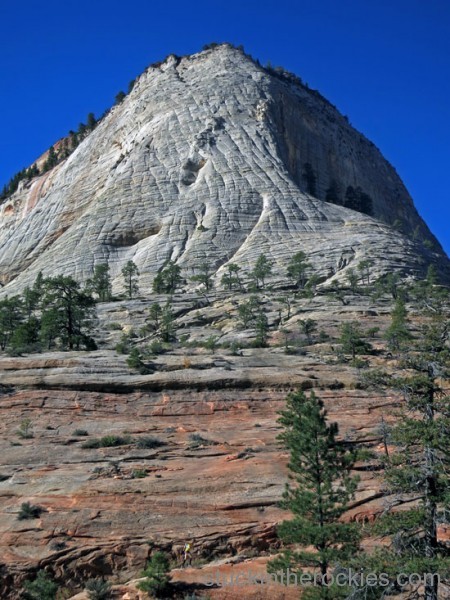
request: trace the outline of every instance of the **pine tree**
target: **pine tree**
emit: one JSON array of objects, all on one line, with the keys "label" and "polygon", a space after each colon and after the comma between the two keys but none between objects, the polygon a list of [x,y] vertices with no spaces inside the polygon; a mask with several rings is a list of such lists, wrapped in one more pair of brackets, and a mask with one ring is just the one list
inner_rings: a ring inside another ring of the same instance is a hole
[{"label": "pine tree", "polygon": [[369,352],[371,349],[371,344],[363,339],[363,334],[357,322],[353,321],[354,322],[342,323],[340,330],[341,334],[339,340],[342,347],[342,351],[345,353],[350,353],[354,361],[357,354],[361,354]]},{"label": "pine tree", "polygon": [[14,333],[23,321],[24,318],[23,313],[23,303],[20,296],[17,295],[12,297],[7,297],[1,300],[0,301],[0,349],[3,350],[9,345]]},{"label": "pine tree", "polygon": [[58,589],[58,585],[42,570],[38,572],[34,581],[25,581],[24,586],[26,597],[30,600],[55,600]]},{"label": "pine tree", "polygon": [[254,269],[251,271],[250,276],[254,281],[256,289],[264,288],[266,278],[270,276],[272,271],[272,267],[273,263],[267,258],[265,254],[260,254],[256,262]]},{"label": "pine tree", "polygon": [[287,271],[287,276],[293,280],[295,284],[298,289],[303,289],[306,284],[308,279],[307,274],[311,267],[310,263],[307,262],[305,252],[299,251],[292,256],[288,264]]},{"label": "pine tree", "polygon": [[[426,574],[423,598],[427,600],[437,600],[444,597],[444,588],[440,596],[440,579],[448,578],[450,559],[450,547],[439,540],[437,531],[439,522],[449,522],[450,500],[450,450],[447,442],[450,431],[450,397],[448,393],[448,380],[450,376],[449,320],[448,299],[444,289],[425,281],[428,288],[427,305],[421,316],[422,323],[417,338],[404,347],[395,376],[385,376],[385,384],[390,388],[400,390],[403,395],[402,411],[390,435],[398,448],[388,459],[385,478],[391,497],[391,507],[413,501],[412,508],[390,513],[377,524],[378,533],[391,536],[391,546],[383,550],[379,557],[379,570],[386,570],[394,565],[397,572]],[[404,318],[404,310],[400,305],[398,311]]]},{"label": "pine tree", "polygon": [[41,336],[49,343],[58,337],[61,341],[62,345],[71,350],[75,348],[78,349],[82,343],[87,349],[94,349],[95,343],[89,334],[94,311],[95,302],[90,294],[80,289],[79,283],[69,276],[59,276],[43,279],[43,285]]},{"label": "pine tree", "polygon": [[200,283],[204,285],[206,291],[209,291],[212,287],[213,284],[212,279],[213,273],[209,264],[205,261],[199,266],[199,273],[191,277],[191,281]]},{"label": "pine tree", "polygon": [[171,575],[169,575],[170,567],[169,560],[165,553],[158,551],[152,555],[142,575],[145,579],[136,585],[141,590],[157,597],[167,592],[170,586]]},{"label": "pine tree", "polygon": [[95,265],[93,277],[87,281],[87,288],[97,295],[100,302],[107,302],[111,299],[112,293],[112,289],[109,268],[109,264],[103,264]]},{"label": "pine tree", "polygon": [[129,299],[131,299],[139,292],[138,281],[139,272],[138,268],[135,263],[130,259],[122,269],[122,273],[124,280],[124,285],[126,294]]},{"label": "pine tree", "polygon": [[391,323],[387,330],[386,329],[385,337],[388,343],[389,348],[396,351],[401,349],[404,343],[412,338],[407,325],[407,312],[403,298],[398,298],[395,303],[394,307],[391,314]]},{"label": "pine tree", "polygon": [[171,294],[175,292],[177,287],[179,286],[182,280],[181,275],[181,268],[177,264],[170,260],[165,263],[163,267],[156,276],[153,282],[153,291],[156,293],[167,293]]},{"label": "pine tree", "polygon": [[311,590],[305,589],[302,598],[327,598],[331,600],[340,597],[336,591],[328,588],[330,568],[337,562],[342,563],[351,558],[358,550],[360,538],[356,524],[344,523],[339,520],[347,509],[357,487],[357,479],[349,475],[356,456],[337,441],[338,427],[336,423],[327,423],[327,414],[321,401],[312,391],[308,399],[302,390],[287,396],[285,409],[281,411],[279,421],[285,430],[278,436],[290,453],[289,464],[290,478],[294,485],[288,484],[283,495],[282,506],[293,513],[293,519],[281,523],[278,529],[278,535],[285,544],[301,545],[301,549],[285,549],[280,557],[269,562],[270,572],[284,571],[301,572],[301,567],[312,567],[320,571],[319,589]]},{"label": "pine tree", "polygon": [[226,266],[227,272],[222,276],[221,283],[224,287],[230,291],[235,287],[242,289],[242,283],[239,276],[240,267],[237,265],[229,262]]}]

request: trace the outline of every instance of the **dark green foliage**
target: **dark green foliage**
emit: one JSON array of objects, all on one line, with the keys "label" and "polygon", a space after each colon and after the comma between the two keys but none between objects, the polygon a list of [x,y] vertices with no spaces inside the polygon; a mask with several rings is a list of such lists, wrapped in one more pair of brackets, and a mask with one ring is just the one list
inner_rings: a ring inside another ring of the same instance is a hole
[{"label": "dark green foliage", "polygon": [[105,263],[94,266],[94,273],[92,278],[87,281],[86,286],[88,290],[97,295],[100,302],[106,302],[110,300],[112,295],[111,282],[109,270],[109,265]]},{"label": "dark green foliage", "polygon": [[170,567],[170,563],[168,558],[164,552],[156,551],[151,557],[145,569],[142,573],[142,577],[146,577],[144,581],[138,583],[137,586],[140,590],[153,594],[156,598],[166,594],[170,588],[171,575],[169,575]]},{"label": "dark green foliage", "polygon": [[90,112],[87,116],[87,123],[86,125],[88,129],[92,130],[96,127],[97,123],[94,113]]},{"label": "dark green foliage", "polygon": [[72,435],[81,437],[88,436],[89,434],[87,430],[83,429],[75,429]]},{"label": "dark green foliage", "polygon": [[[377,533],[390,536],[391,544],[380,557],[377,566],[381,572],[395,565],[398,572],[437,574],[426,582],[423,597],[429,600],[439,600],[445,594],[439,583],[437,575],[446,578],[450,561],[450,548],[438,539],[437,526],[443,513],[444,522],[448,522],[448,512],[450,508],[450,453],[448,442],[450,431],[450,398],[447,393],[450,366],[448,293],[426,280],[423,285],[427,290],[427,296],[421,316],[422,324],[416,339],[408,338],[408,344],[403,346],[397,372],[386,381],[387,385],[402,392],[403,398],[401,415],[390,433],[393,443],[397,446],[395,454],[386,457],[385,484],[398,504],[419,499],[419,503],[409,509],[387,515],[377,523]],[[399,299],[394,310],[397,326],[407,333],[405,307]]]},{"label": "dark green foliage", "polygon": [[4,350],[8,346],[15,331],[23,321],[23,302],[20,296],[17,295],[10,298],[8,296],[0,301],[0,349]]},{"label": "dark green foliage", "polygon": [[85,587],[88,593],[89,600],[108,600],[112,597],[111,594],[111,584],[107,581],[99,578],[97,579],[90,579],[86,582]]},{"label": "dark green foliage", "polygon": [[213,355],[218,346],[218,337],[216,336],[209,336],[205,341],[203,344],[205,348],[205,349],[209,350]]},{"label": "dark green foliage", "polygon": [[311,267],[310,263],[307,262],[307,258],[305,252],[299,251],[293,255],[288,264],[287,271],[287,276],[293,280],[295,284],[298,289],[303,289],[308,281],[308,272],[310,271]]},{"label": "dark green foliage", "polygon": [[351,354],[353,360],[355,360],[357,354],[364,354],[370,352],[372,348],[369,342],[365,341],[363,338],[364,335],[360,328],[359,324],[353,320],[353,322],[345,323],[341,324],[339,342],[341,345],[343,353],[347,354]]},{"label": "dark green foliage", "polygon": [[265,280],[271,275],[273,265],[272,261],[268,260],[265,254],[260,254],[256,262],[254,269],[250,272],[250,276],[253,280],[257,290],[264,288],[265,284]]},{"label": "dark green foliage", "polygon": [[169,259],[155,277],[153,284],[153,291],[156,293],[167,293],[171,294],[175,292],[177,288],[182,283],[181,272],[181,268]]},{"label": "dark green foliage", "polygon": [[124,284],[125,292],[128,298],[131,299],[139,292],[138,282],[139,272],[138,268],[132,260],[129,260],[126,264],[122,269],[122,275],[124,280]]},{"label": "dark green foliage", "polygon": [[313,341],[312,337],[313,333],[317,330],[317,322],[309,318],[308,319],[304,319],[299,321],[300,328],[302,332],[306,337],[309,345]]},{"label": "dark green foliage", "polygon": [[24,583],[25,599],[30,600],[55,600],[58,589],[58,585],[42,570],[38,572],[34,581],[26,580]]},{"label": "dark green foliage", "polygon": [[70,276],[58,276],[44,279],[42,284],[43,288],[41,330],[41,339],[50,347],[57,337],[60,341],[62,346],[71,349],[79,349],[81,345],[89,349],[95,348],[95,343],[89,335],[89,330],[93,319],[95,302],[90,294],[80,289],[79,284]]},{"label": "dark green foliage", "polygon": [[370,278],[371,268],[373,263],[369,260],[363,260],[358,263],[357,268],[360,273],[361,278],[362,282],[368,284],[366,285],[370,285]]},{"label": "dark green foliage", "polygon": [[[306,566],[318,568],[322,576],[324,585],[328,582],[328,570],[331,565],[348,561],[358,550],[360,537],[356,524],[339,522],[353,497],[357,486],[357,479],[350,476],[356,455],[337,442],[338,428],[336,423],[328,424],[322,401],[312,392],[308,398],[302,390],[286,396],[286,409],[280,412],[279,423],[285,428],[279,437],[290,453],[288,466],[292,483],[286,485],[282,506],[293,513],[293,518],[280,524],[277,533],[285,544],[296,544],[296,549],[285,549],[281,556],[269,562],[270,573],[289,568],[292,572],[299,572],[299,567]],[[321,598],[336,598],[324,587],[316,597]]]},{"label": "dark green foliage", "polygon": [[115,104],[117,105],[119,104],[125,99],[126,95],[123,91],[120,91],[116,94],[115,99]]},{"label": "dark green foliage", "polygon": [[145,436],[138,439],[136,444],[138,448],[145,449],[153,449],[158,448],[165,445],[165,442],[155,437],[151,436]]},{"label": "dark green foliage", "polygon": [[144,363],[142,359],[142,355],[137,347],[131,349],[129,355],[127,359],[127,364],[131,369],[135,369],[142,375],[151,373],[152,372],[149,366]]},{"label": "dark green foliage", "polygon": [[43,508],[37,505],[34,505],[29,502],[25,502],[21,504],[20,510],[17,517],[18,520],[22,520],[35,519],[39,518],[43,511]]},{"label": "dark green foliage", "polygon": [[156,332],[159,329],[163,311],[160,304],[156,303],[153,303],[150,307],[149,312],[149,316],[152,327]]},{"label": "dark green foliage", "polygon": [[255,322],[257,315],[259,311],[259,301],[257,296],[251,296],[248,300],[239,304],[238,309],[238,313],[240,320],[240,325],[244,328],[248,328],[251,324]]},{"label": "dark green foliage", "polygon": [[257,314],[254,324],[254,328],[256,336],[253,345],[256,347],[266,347],[268,338],[269,327],[268,320],[266,316],[261,309]]},{"label": "dark green foliage", "polygon": [[199,267],[199,272],[191,277],[191,281],[199,283],[203,285],[206,291],[209,291],[212,287],[213,284],[212,279],[214,273],[211,269],[210,265],[205,261]]},{"label": "dark green foliage", "polygon": [[132,438],[129,436],[108,435],[103,437],[100,439],[94,438],[83,443],[81,447],[87,449],[99,448],[114,447],[132,444]]},{"label": "dark green foliage", "polygon": [[176,332],[174,315],[172,309],[172,305],[169,299],[164,307],[161,318],[161,323],[159,331],[159,334],[163,342],[168,342],[172,341],[175,337],[175,330]]},{"label": "dark green foliage", "polygon": [[37,165],[33,165],[27,169],[24,169],[15,174],[10,180],[3,188],[0,194],[0,203],[14,193],[18,188],[21,181],[25,180],[30,181],[34,177],[40,174]]},{"label": "dark green foliage", "polygon": [[48,156],[44,164],[43,168],[44,172],[48,171],[49,170],[55,166],[58,162],[58,155],[55,150],[53,146],[51,146],[48,152]]},{"label": "dark green foliage", "polygon": [[221,282],[222,286],[230,291],[235,288],[242,289],[242,283],[239,276],[240,267],[238,265],[231,263],[226,265],[227,272],[222,276]]},{"label": "dark green foliage", "polygon": [[400,350],[404,344],[410,340],[412,336],[409,331],[407,323],[407,311],[403,299],[398,298],[392,311],[391,316],[391,323],[385,333],[385,337],[388,343],[389,348],[396,351]]},{"label": "dark green foliage", "polygon": [[311,164],[308,162],[304,164],[304,170],[302,176],[303,180],[305,181],[307,193],[313,196],[317,196],[316,187],[316,181],[317,179]]},{"label": "dark green foliage", "polygon": [[350,268],[346,270],[346,278],[348,282],[350,288],[353,292],[357,292],[359,278],[354,269]]}]

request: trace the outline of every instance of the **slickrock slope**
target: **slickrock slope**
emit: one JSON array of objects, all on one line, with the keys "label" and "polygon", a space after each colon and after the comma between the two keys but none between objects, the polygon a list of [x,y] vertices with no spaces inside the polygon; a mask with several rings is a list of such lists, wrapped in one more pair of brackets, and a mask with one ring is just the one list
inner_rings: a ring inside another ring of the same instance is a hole
[{"label": "slickrock slope", "polygon": [[[177,557],[186,538],[194,538],[195,558],[208,563],[217,558],[264,556],[277,549],[275,526],[285,515],[278,505],[287,477],[287,454],[276,439],[279,429],[276,419],[288,390],[314,388],[329,408],[330,419],[339,421],[343,438],[377,449],[381,441],[377,432],[382,415],[389,420],[388,413],[399,398],[357,388],[358,369],[336,361],[332,339],[306,347],[304,352],[284,353],[282,335],[274,331],[269,349],[242,349],[237,355],[223,348],[212,354],[200,348],[178,347],[151,360],[156,372],[140,376],[126,366],[125,358],[110,349],[122,334],[115,329],[106,333],[107,323],[120,323],[124,330],[142,325],[148,300],[100,304],[99,318],[104,337],[96,335],[103,349],[93,352],[54,352],[18,357],[0,356],[0,448],[2,466],[0,472],[0,567],[4,598],[16,599],[21,581],[39,568],[48,568],[64,585],[80,584],[91,576],[105,575],[125,581],[139,574],[152,547],[160,547]],[[347,306],[321,295],[294,303],[291,318],[283,325],[294,333],[299,330],[299,319],[312,318],[333,337],[341,321],[357,319],[365,329],[375,325],[383,330],[389,322],[390,302],[379,300],[375,311],[368,298],[354,296]],[[235,299],[218,293],[207,307],[198,310],[196,296],[175,295],[174,306],[180,309],[176,328],[196,341],[218,332],[224,342],[236,313]],[[366,521],[383,509],[378,473],[379,462],[357,465],[361,479],[353,507],[346,518]],[[126,444],[117,447],[87,448],[82,444],[107,435],[130,436]],[[39,519],[17,520],[23,501],[44,507]],[[261,294],[272,331],[278,315],[276,303]],[[33,438],[23,439],[17,432],[25,418],[33,424]],[[139,448],[139,440],[154,436],[163,444],[153,448]],[[372,340],[375,347],[383,346],[380,336]],[[249,332],[235,331],[244,341]]]},{"label": "slickrock slope", "polygon": [[[272,75],[238,49],[223,45],[182,59],[173,56],[143,72],[122,104],[115,106],[70,157],[45,174],[24,185],[0,207],[0,280],[9,294],[32,282],[41,269],[45,275],[70,274],[82,281],[91,275],[94,264],[107,261],[117,279],[124,262],[133,258],[141,273],[141,289],[149,286],[158,268],[170,257],[191,272],[206,256],[216,270],[231,260],[246,268],[263,251],[281,267],[294,250],[304,250],[323,278],[341,277],[347,268],[368,257],[376,261],[377,274],[394,269],[416,272],[435,261],[443,274],[448,273],[448,260],[418,214],[398,175],[371,143],[351,127],[342,115],[320,95],[285,76]],[[332,180],[337,182],[343,195],[347,186],[360,187],[373,198],[374,217],[322,201]],[[310,164],[316,178],[316,199],[306,193],[305,162]],[[421,243],[412,241],[413,230],[417,240],[430,239],[435,251],[426,250]],[[404,235],[392,228],[395,221],[400,222]]]}]

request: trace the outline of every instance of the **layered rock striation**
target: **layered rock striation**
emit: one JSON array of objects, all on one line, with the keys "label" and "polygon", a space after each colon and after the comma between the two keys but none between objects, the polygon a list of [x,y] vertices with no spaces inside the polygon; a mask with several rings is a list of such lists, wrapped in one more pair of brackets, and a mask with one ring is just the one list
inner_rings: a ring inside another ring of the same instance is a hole
[{"label": "layered rock striation", "polygon": [[[433,261],[443,273],[448,273],[447,257],[418,214],[400,178],[372,143],[358,133],[328,101],[287,74],[266,70],[241,51],[226,44],[182,59],[170,55],[163,63],[148,68],[137,80],[130,94],[106,116],[69,157],[48,172],[25,183],[0,206],[0,280],[8,294],[32,282],[41,269],[45,275],[70,274],[83,281],[91,275],[95,264],[108,262],[116,280],[125,261],[133,259],[141,272],[141,289],[149,287],[158,269],[170,258],[191,273],[206,258],[218,272],[230,260],[248,269],[263,251],[281,267],[294,250],[303,250],[323,278],[341,277],[347,269],[368,257],[376,262],[379,274],[394,269],[417,274]],[[373,217],[324,200],[331,185],[342,197],[348,187],[359,188],[372,199]],[[426,249],[419,240],[428,239],[434,249]],[[392,227],[395,221],[403,233]]]}]

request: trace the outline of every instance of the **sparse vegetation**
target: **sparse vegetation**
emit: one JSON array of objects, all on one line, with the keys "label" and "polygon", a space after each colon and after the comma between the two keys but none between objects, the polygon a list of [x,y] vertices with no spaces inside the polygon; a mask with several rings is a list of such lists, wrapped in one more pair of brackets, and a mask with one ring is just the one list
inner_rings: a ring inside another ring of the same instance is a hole
[{"label": "sparse vegetation", "polygon": [[34,519],[39,518],[42,513],[44,509],[38,505],[34,505],[29,502],[25,502],[21,504],[21,506],[17,518],[19,520],[23,520]]},{"label": "sparse vegetation", "polygon": [[85,587],[89,600],[109,600],[111,597],[111,584],[107,581],[100,578],[90,579],[86,582]]}]

